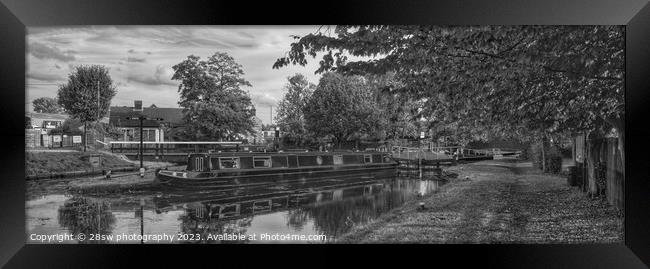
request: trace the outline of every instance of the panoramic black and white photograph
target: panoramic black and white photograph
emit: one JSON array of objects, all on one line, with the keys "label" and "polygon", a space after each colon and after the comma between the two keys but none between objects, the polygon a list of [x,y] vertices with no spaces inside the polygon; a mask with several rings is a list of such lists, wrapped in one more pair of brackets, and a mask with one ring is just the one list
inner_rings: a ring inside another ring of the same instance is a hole
[{"label": "panoramic black and white photograph", "polygon": [[543,25],[475,26],[397,25],[213,26],[117,26],[26,27],[25,166],[26,180],[25,224],[27,244],[321,244],[325,243],[530,244],[624,243],[625,127],[625,27],[616,25],[570,26]]}]

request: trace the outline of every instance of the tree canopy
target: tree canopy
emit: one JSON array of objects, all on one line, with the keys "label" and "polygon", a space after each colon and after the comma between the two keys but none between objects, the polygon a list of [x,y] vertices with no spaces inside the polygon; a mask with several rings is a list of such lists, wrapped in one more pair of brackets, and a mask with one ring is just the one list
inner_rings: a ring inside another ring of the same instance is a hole
[{"label": "tree canopy", "polygon": [[[323,31],[296,38],[287,55],[275,61],[274,68],[295,64],[306,65],[308,57],[323,53],[317,73],[335,71],[346,75],[394,73],[403,86],[395,91],[406,93],[411,98],[424,101],[422,113],[434,123],[455,127],[457,133],[494,133],[529,138],[580,131],[588,131],[614,127],[623,131],[624,28],[618,26],[385,26],[337,26],[332,36]],[[349,60],[349,56],[355,56],[359,60]]]},{"label": "tree canopy", "polygon": [[240,135],[253,132],[255,109],[248,94],[240,87],[252,85],[243,78],[244,73],[241,65],[236,62],[232,57],[225,53],[218,52],[205,60],[201,60],[198,56],[190,55],[183,61],[173,66],[175,72],[171,79],[181,81],[178,90],[180,94],[179,105],[184,108],[184,119],[187,124],[186,133],[193,135],[193,139],[210,140],[233,139]]},{"label": "tree canopy", "polygon": [[56,98],[46,97],[42,97],[35,99],[32,102],[34,112],[43,113],[61,113],[63,112],[63,108],[58,104],[58,100]]},{"label": "tree canopy", "polygon": [[313,84],[308,82],[304,76],[300,74],[296,74],[287,78],[288,82],[285,87],[286,91],[282,100],[278,103],[276,116],[275,116],[277,124],[283,131],[285,139],[292,141],[297,144],[302,144],[307,138],[307,134],[305,116],[305,111],[307,103],[313,92],[316,86]]},{"label": "tree canopy", "polygon": [[85,123],[95,121],[106,115],[108,112],[112,98],[116,95],[117,90],[109,74],[108,68],[100,65],[82,66],[76,66],[74,71],[69,75],[67,83],[60,86],[58,92],[58,102],[65,111],[73,118]]},{"label": "tree canopy", "polygon": [[333,137],[338,144],[350,138],[375,131],[379,125],[377,111],[373,98],[373,94],[367,84],[365,78],[358,76],[346,76],[336,73],[327,73],[322,76],[317,87],[308,102],[305,110],[306,126],[308,131],[320,137]]}]

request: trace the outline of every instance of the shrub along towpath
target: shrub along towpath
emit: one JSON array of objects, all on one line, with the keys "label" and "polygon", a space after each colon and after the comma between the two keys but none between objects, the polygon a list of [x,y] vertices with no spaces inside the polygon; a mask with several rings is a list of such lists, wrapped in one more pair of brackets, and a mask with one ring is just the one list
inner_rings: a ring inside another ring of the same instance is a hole
[{"label": "shrub along towpath", "polygon": [[[369,223],[354,228],[350,232],[335,240],[340,243],[533,243],[623,243],[623,219],[618,210],[611,206],[602,198],[591,198],[576,188],[567,186],[565,176],[541,174],[538,170],[513,161],[502,161],[486,161],[452,167],[453,171],[459,173],[459,177],[442,186],[439,192],[410,202]],[[419,208],[419,202],[424,202],[424,209]]]}]

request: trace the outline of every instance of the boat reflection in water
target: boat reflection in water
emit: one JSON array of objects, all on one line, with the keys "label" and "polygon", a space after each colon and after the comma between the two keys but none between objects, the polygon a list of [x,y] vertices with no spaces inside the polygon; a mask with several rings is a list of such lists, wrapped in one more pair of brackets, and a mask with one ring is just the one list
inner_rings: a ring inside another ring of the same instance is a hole
[{"label": "boat reflection in water", "polygon": [[[273,233],[299,235],[326,235],[327,241],[335,241],[337,237],[348,232],[356,225],[363,224],[410,200],[437,190],[441,181],[414,179],[396,176],[396,170],[351,178],[341,177],[332,177],[324,179],[309,180],[249,188],[241,188],[219,192],[211,192],[198,195],[184,195],[180,193],[154,198],[154,202],[159,213],[181,209],[185,212],[180,218],[182,232],[192,234],[200,234],[202,240],[187,243],[266,243],[259,238],[262,233]],[[208,234],[256,234],[256,240],[250,240],[248,235],[245,240],[220,240],[208,239]],[[297,243],[307,243],[303,241],[286,240],[282,242]]]},{"label": "boat reflection in water", "polygon": [[[156,235],[201,234],[201,240],[195,240],[148,241],[144,243],[319,243],[326,240],[316,239],[311,241],[271,240],[261,240],[261,234],[306,235],[325,235],[327,242],[334,241],[357,225],[364,224],[409,201],[437,190],[442,181],[422,180],[418,178],[399,176],[395,170],[363,174],[300,178],[247,186],[235,186],[219,190],[182,192],[164,191],[160,192],[116,195],[88,195],[52,193],[29,199],[26,204],[27,233],[50,235],[65,233],[78,234],[124,235],[139,234]],[[207,238],[211,235],[243,234],[250,240],[222,240],[218,238]],[[86,240],[82,243],[141,243],[139,239],[117,240],[104,241]],[[250,235],[257,235],[253,241],[249,239]],[[31,243],[49,243],[36,241],[27,241]],[[67,241],[63,243],[74,243],[78,241]]]}]

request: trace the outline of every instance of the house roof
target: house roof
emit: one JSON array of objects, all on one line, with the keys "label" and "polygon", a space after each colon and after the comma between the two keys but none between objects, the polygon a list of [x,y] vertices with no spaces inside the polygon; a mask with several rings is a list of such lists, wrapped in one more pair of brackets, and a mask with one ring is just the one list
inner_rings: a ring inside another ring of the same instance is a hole
[{"label": "house roof", "polygon": [[[149,118],[163,118],[162,123],[167,123],[175,126],[184,124],[183,117],[183,108],[168,108],[148,107],[144,107],[142,111],[134,111],[132,107],[122,106],[124,107],[110,107],[110,118],[109,122],[116,127],[135,127],[139,126],[139,120],[127,120],[126,117],[136,117],[140,115],[143,115]],[[150,120],[152,121],[144,120],[143,125],[147,127],[159,126],[160,122]]]}]

